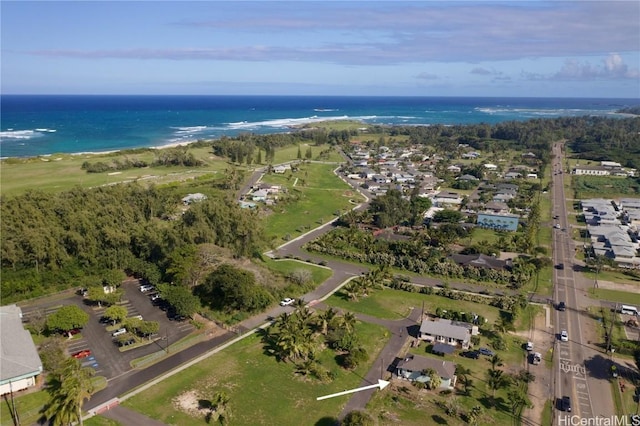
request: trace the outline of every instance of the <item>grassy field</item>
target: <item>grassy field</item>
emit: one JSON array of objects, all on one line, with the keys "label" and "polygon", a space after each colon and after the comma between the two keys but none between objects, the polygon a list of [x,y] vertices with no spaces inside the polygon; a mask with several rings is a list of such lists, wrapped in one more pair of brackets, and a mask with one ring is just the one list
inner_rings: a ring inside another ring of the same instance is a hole
[{"label": "grassy field", "polygon": [[325,301],[332,306],[381,318],[394,319],[406,318],[412,309],[422,309],[423,304],[426,313],[434,313],[438,307],[446,310],[477,313],[487,318],[489,323],[493,323],[499,316],[499,309],[488,305],[465,301],[448,299],[440,296],[415,293],[391,289],[375,290],[370,296],[354,301],[348,300],[340,290]]},{"label": "grassy field", "polygon": [[[331,383],[324,383],[303,379],[294,374],[294,364],[278,362],[273,358],[264,354],[259,335],[252,335],[227,349],[154,386],[146,391],[124,402],[124,405],[167,424],[194,425],[207,424],[205,420],[206,410],[197,411],[198,401],[209,399],[214,392],[222,390],[230,396],[229,406],[232,416],[231,424],[238,425],[331,425],[349,398],[345,397],[316,401],[316,397],[358,387],[370,365],[363,365],[351,372],[342,369],[336,364],[333,354],[328,352],[321,354],[321,362],[337,375]],[[386,342],[381,327],[359,323],[356,328],[372,360]],[[190,413],[180,407],[178,401],[195,401],[195,409]]]},{"label": "grassy field", "polygon": [[265,258],[265,264],[269,269],[277,272],[285,276],[294,271],[301,269],[309,271],[315,284],[319,285],[332,276],[333,272],[331,269],[324,267],[311,265],[307,263],[300,262],[292,260],[278,260],[278,261]]},{"label": "grassy field", "polygon": [[[640,278],[636,277],[632,275],[626,274],[622,271],[610,270],[601,270],[598,274],[598,281],[609,281],[617,283],[631,284],[638,285],[640,292]],[[585,271],[583,274],[591,280],[595,280],[595,272]]]},{"label": "grassy field", "polygon": [[[14,398],[19,419],[21,424],[26,425],[36,424],[41,416],[41,410],[48,400],[49,394],[45,391],[38,391],[22,395]],[[0,422],[2,426],[8,426],[13,424],[11,413],[10,399],[5,400],[4,399],[0,402],[2,408],[0,410]]]},{"label": "grassy field", "polygon": [[590,288],[589,293],[590,297],[595,299],[621,303],[628,304],[636,306],[640,306],[640,293],[633,293],[621,291],[596,288],[598,289]]},{"label": "grassy field", "polygon": [[90,418],[84,421],[84,425],[87,426],[119,426],[122,424],[118,422],[99,415]]},{"label": "grassy field", "polygon": [[336,176],[333,172],[336,166],[332,164],[307,163],[301,166],[297,173],[290,175],[265,175],[263,182],[282,186],[287,188],[289,197],[296,197],[295,201],[277,203],[273,208],[273,213],[266,217],[264,221],[266,234],[274,239],[276,245],[284,243],[287,235],[291,238],[295,237],[335,218],[334,213],[343,212],[355,206],[353,200],[359,202],[363,199],[343,181]]},{"label": "grassy field", "polygon": [[[189,180],[204,176],[214,177],[230,166],[226,160],[213,155],[210,147],[189,147],[189,152],[206,164],[200,167],[177,167],[155,166],[103,173],[88,173],[80,167],[86,161],[93,163],[101,161],[109,164],[116,160],[120,161],[137,159],[149,163],[153,162],[159,150],[147,149],[100,154],[55,154],[47,157],[13,158],[2,161],[2,173],[0,177],[0,195],[13,195],[22,193],[29,189],[37,188],[46,191],[64,191],[76,186],[86,188],[131,181],[146,182],[158,184]],[[296,160],[298,149],[297,144],[275,150],[275,164]],[[329,145],[312,146],[313,160],[324,150],[329,154],[322,160],[327,161],[339,162],[343,160],[337,151],[329,151]],[[306,148],[302,147],[303,155]]]}]

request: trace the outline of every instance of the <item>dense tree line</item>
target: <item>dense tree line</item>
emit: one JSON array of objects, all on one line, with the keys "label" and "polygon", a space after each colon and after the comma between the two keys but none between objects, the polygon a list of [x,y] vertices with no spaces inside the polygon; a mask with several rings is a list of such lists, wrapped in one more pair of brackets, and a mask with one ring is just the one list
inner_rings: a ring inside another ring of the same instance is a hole
[{"label": "dense tree line", "polygon": [[205,201],[193,204],[183,215],[176,215],[181,195],[171,188],[143,187],[136,184],[128,184],[90,189],[76,188],[70,191],[53,194],[36,191],[30,191],[20,196],[3,198],[1,203],[2,227],[0,238],[0,250],[2,265],[2,293],[5,300],[50,291],[57,285],[74,282],[77,286],[87,276],[99,277],[100,283],[109,270],[126,270],[155,284],[161,281],[168,265],[167,260],[174,250],[187,245],[212,244],[229,249],[233,256],[248,256],[255,254],[263,243],[262,232],[255,213],[243,210],[232,200],[213,194]]}]

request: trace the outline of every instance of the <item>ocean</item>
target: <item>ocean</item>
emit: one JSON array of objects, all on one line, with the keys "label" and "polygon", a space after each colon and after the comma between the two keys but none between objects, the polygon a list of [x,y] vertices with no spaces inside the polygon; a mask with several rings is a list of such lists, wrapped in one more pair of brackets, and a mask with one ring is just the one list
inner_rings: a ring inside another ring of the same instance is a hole
[{"label": "ocean", "polygon": [[198,140],[234,136],[244,132],[261,134],[290,131],[292,126],[326,120],[351,119],[373,124],[410,125],[490,123],[537,118],[587,115],[616,116],[615,111],[623,107],[639,105],[640,99],[534,98],[388,97],[282,96],[159,96],[53,95],[1,95],[0,100],[0,157],[26,157],[66,153],[101,152],[144,147],[157,147]]}]

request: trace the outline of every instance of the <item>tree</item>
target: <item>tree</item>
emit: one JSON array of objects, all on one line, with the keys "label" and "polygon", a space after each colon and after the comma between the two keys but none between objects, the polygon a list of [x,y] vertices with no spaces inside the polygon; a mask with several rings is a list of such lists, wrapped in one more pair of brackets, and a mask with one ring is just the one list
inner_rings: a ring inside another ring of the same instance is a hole
[{"label": "tree", "polygon": [[435,370],[431,369],[427,369],[423,371],[422,370],[422,374],[429,377],[428,387],[430,390],[434,390],[439,388],[442,383],[442,380]]},{"label": "tree", "polygon": [[223,425],[229,424],[231,417],[231,411],[229,406],[230,398],[224,391],[216,391],[213,395],[210,401],[210,410],[206,417],[207,424],[212,421]]},{"label": "tree", "polygon": [[95,372],[92,368],[82,367],[81,363],[75,358],[67,358],[60,373],[50,375],[47,385],[47,390],[51,396],[44,410],[44,414],[51,424],[55,426],[60,425],[70,425],[76,422],[83,424],[81,408],[84,401],[90,399],[94,389],[92,378]]},{"label": "tree", "polygon": [[164,285],[160,287],[163,298],[174,308],[177,315],[187,317],[191,317],[198,309],[200,305],[198,297],[193,295],[189,289],[181,286]]},{"label": "tree", "polygon": [[456,210],[442,210],[435,213],[432,220],[437,223],[441,222],[444,223],[459,223],[463,217],[462,213]]},{"label": "tree", "polygon": [[330,308],[316,316],[316,321],[319,332],[323,335],[327,335],[330,327],[337,317],[337,312],[332,306]]},{"label": "tree", "polygon": [[497,366],[502,366],[503,364],[503,360],[499,355],[495,354],[490,358],[491,367],[494,371],[495,370]]},{"label": "tree", "polygon": [[60,336],[54,335],[54,336],[46,338],[40,345],[38,350],[44,370],[52,374],[58,374],[62,368],[67,357],[65,341]]},{"label": "tree", "polygon": [[147,336],[151,340],[151,335],[159,333],[159,322],[155,321],[142,321],[137,328],[137,332],[143,336]]},{"label": "tree", "polygon": [[89,320],[89,315],[76,305],[65,305],[52,314],[47,319],[47,328],[52,331],[60,331],[65,332],[77,328],[82,328]]},{"label": "tree", "polygon": [[469,389],[472,385],[473,382],[471,378],[471,370],[457,363],[456,368],[456,375],[464,387],[464,393],[469,396]]},{"label": "tree", "polygon": [[347,414],[344,418],[341,423],[344,426],[371,426],[376,425],[372,417],[364,411],[360,411],[356,410],[357,411],[352,411]]},{"label": "tree", "polygon": [[487,372],[487,384],[492,391],[492,398],[495,398],[495,391],[500,388],[508,386],[510,382],[509,378],[506,376],[502,370],[493,369],[489,369]]},{"label": "tree", "polygon": [[521,412],[522,408],[531,406],[531,402],[528,397],[525,389],[519,387],[508,392],[508,398],[511,409],[511,414],[516,418],[520,417]]},{"label": "tree", "polygon": [[128,312],[126,307],[124,306],[113,305],[105,309],[103,316],[111,320],[114,325],[117,323],[122,322],[127,316]]},{"label": "tree", "polygon": [[252,272],[239,269],[232,265],[228,264],[222,264],[206,278],[204,284],[198,288],[199,294],[212,306],[227,311],[237,310],[244,311],[254,311],[262,309],[273,302],[272,296],[262,287],[256,284],[255,276]]}]

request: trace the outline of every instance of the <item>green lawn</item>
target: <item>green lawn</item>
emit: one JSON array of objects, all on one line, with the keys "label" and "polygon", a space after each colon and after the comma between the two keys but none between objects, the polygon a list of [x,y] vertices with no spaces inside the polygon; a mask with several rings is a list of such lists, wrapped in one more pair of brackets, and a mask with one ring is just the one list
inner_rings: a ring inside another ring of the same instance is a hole
[{"label": "green lawn", "polygon": [[640,293],[633,293],[621,291],[597,288],[599,289],[589,288],[589,296],[595,299],[622,303],[636,306],[640,305]]},{"label": "green lawn", "polygon": [[265,264],[268,268],[281,274],[286,275],[294,271],[301,269],[309,271],[315,284],[320,285],[334,274],[331,269],[324,267],[317,266],[292,260],[274,260],[265,258]]},{"label": "green lawn", "polygon": [[[329,384],[298,378],[294,373],[295,367],[290,363],[279,363],[273,358],[264,354],[260,336],[253,335],[223,351],[162,382],[126,401],[124,405],[167,424],[194,425],[205,425],[204,412],[191,415],[176,408],[178,399],[194,392],[193,401],[209,399],[215,391],[224,390],[230,397],[229,406],[233,416],[231,424],[238,425],[331,425],[348,400],[348,396],[316,401],[317,397],[357,387],[371,365],[364,365],[351,372],[341,369],[330,354],[320,356],[324,363],[337,377]],[[371,361],[386,342],[383,329],[375,325],[359,323],[356,328],[369,353]]]},{"label": "green lawn", "polygon": [[308,163],[301,166],[299,170],[291,175],[265,175],[263,182],[281,185],[285,186],[289,191],[288,195],[296,200],[279,202],[272,208],[273,213],[266,217],[264,221],[266,234],[274,238],[276,245],[285,242],[284,237],[288,235],[293,238],[335,218],[335,212],[344,212],[355,206],[350,200],[361,201],[361,197],[333,173],[336,166],[331,164]]},{"label": "green lawn", "polygon": [[118,422],[99,415],[90,418],[84,421],[84,425],[87,426],[121,426],[121,423]]},{"label": "green lawn", "polygon": [[406,317],[412,309],[422,309],[423,304],[426,313],[434,313],[438,307],[446,310],[477,313],[487,318],[489,323],[493,323],[499,316],[499,309],[491,306],[467,301],[455,300],[435,295],[428,295],[385,288],[381,290],[375,290],[370,296],[362,298],[356,301],[347,300],[343,292],[339,291],[326,300],[327,304],[340,308],[369,315],[380,318],[399,319]]},{"label": "green lawn", "polygon": [[[36,424],[41,416],[40,412],[48,400],[50,395],[45,391],[39,391],[19,396],[14,398],[18,414],[21,424],[26,425]],[[10,399],[4,400],[4,399],[0,402],[2,408],[0,410],[0,421],[3,426],[13,425],[10,406]]]}]

